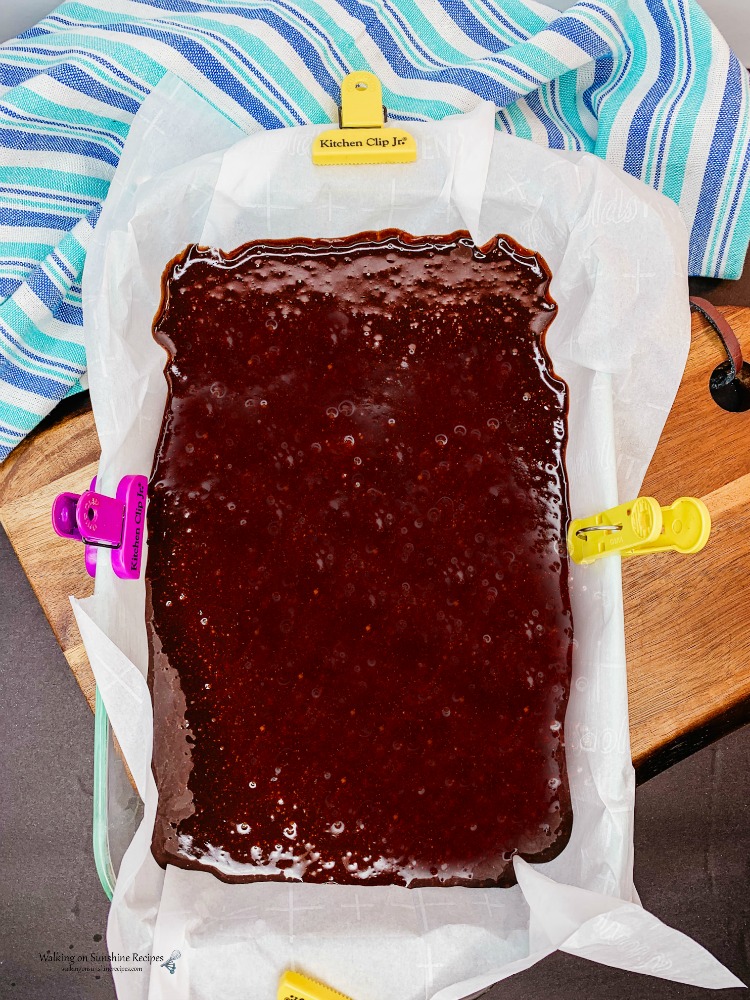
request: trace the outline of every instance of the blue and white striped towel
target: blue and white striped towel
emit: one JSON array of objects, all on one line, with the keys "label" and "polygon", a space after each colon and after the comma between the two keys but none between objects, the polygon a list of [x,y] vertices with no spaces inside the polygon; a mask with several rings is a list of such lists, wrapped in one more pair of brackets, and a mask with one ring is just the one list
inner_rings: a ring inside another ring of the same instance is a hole
[{"label": "blue and white striped towel", "polygon": [[79,389],[86,363],[82,341],[81,282],[87,247],[132,120],[145,96],[169,69],[247,132],[333,119],[343,76],[354,69],[372,69],[383,82],[385,101],[394,120],[436,119],[472,108],[480,97],[497,103],[497,128],[554,148],[590,150],[657,188],[679,205],[691,234],[690,273],[733,278],[740,275],[750,235],[750,89],[748,75],[695,0],[582,0],[563,14],[528,0],[110,0],[103,11],[81,2],[64,3],[27,33],[0,46],[0,461],[59,400]]}]

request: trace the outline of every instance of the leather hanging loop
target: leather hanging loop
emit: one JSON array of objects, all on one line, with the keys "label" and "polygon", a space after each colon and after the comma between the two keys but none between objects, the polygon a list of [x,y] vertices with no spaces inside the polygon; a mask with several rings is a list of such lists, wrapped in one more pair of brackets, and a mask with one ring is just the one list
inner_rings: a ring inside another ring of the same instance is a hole
[{"label": "leather hanging loop", "polygon": [[731,382],[743,368],[743,357],[740,343],[729,323],[718,309],[706,299],[699,297],[690,297],[690,310],[699,312],[713,328],[721,340],[731,364]]},{"label": "leather hanging loop", "polygon": [[709,382],[709,387],[713,400],[722,408],[731,412],[742,412],[750,409],[750,365],[744,361],[740,343],[730,324],[719,310],[706,299],[698,297],[690,297],[690,310],[699,312],[718,335],[726,352],[727,360],[716,367],[712,373]]}]

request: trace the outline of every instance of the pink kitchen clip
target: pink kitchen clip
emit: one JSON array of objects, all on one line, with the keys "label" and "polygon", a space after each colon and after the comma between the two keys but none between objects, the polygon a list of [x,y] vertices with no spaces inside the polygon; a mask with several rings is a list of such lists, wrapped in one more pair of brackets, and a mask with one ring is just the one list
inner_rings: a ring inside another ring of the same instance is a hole
[{"label": "pink kitchen clip", "polygon": [[95,492],[96,476],[92,481],[90,489],[81,494],[61,493],[56,497],[52,507],[52,524],[55,531],[61,537],[83,542],[85,546],[85,566],[90,576],[95,576],[98,548],[109,549],[114,573],[121,579],[138,579],[140,575],[145,531],[145,518],[148,479],[142,475],[128,475],[121,479],[114,498]]}]

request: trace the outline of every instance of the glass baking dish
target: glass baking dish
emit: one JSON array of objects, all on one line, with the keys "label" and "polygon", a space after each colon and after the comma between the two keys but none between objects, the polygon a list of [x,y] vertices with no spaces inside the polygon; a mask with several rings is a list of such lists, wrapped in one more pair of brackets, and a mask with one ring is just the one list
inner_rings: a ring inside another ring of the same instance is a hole
[{"label": "glass baking dish", "polygon": [[108,898],[112,899],[117,876],[123,856],[143,816],[143,804],[135,789],[119,748],[116,744],[105,707],[97,687],[95,709],[93,799],[93,851],[96,868],[103,889]]}]

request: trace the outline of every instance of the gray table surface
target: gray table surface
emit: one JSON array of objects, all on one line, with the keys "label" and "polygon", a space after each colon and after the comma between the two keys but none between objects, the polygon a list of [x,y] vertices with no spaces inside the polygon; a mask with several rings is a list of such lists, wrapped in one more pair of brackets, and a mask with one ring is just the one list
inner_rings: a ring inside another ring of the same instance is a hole
[{"label": "gray table surface", "polygon": [[[0,1000],[111,1000],[115,995],[109,972],[65,973],[59,963],[41,960],[47,952],[86,954],[104,951],[108,904],[96,878],[91,845],[93,718],[5,536],[0,529],[0,741],[4,759],[0,784]],[[744,981],[750,981],[750,727],[723,739],[640,787],[636,806],[636,883],[645,906],[662,919],[700,941]],[[524,998],[607,1000],[692,1000],[707,996],[706,991],[628,974],[557,954],[527,972],[492,988],[485,1000],[520,1000]],[[253,996],[249,987],[247,1000],[272,1000]]]}]

